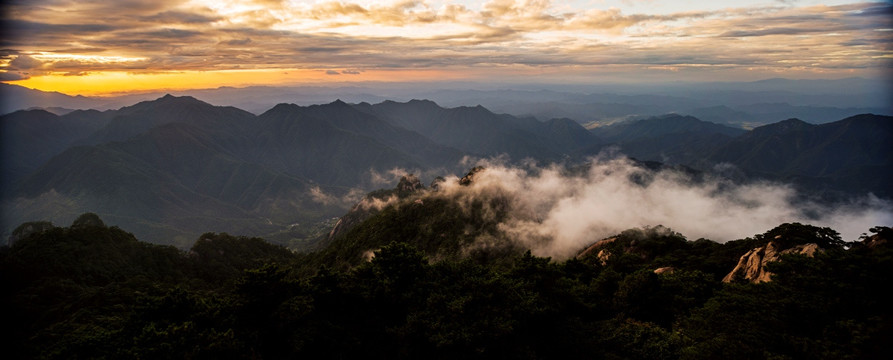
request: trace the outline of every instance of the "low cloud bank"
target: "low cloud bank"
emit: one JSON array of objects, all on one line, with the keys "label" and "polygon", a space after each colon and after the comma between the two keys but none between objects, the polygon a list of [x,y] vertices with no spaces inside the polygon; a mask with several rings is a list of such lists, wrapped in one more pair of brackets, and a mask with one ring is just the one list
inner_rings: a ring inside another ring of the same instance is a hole
[{"label": "low cloud bank", "polygon": [[869,195],[846,204],[831,207],[809,202],[798,201],[795,189],[788,185],[766,182],[739,184],[716,178],[697,179],[689,174],[669,169],[654,171],[637,166],[629,160],[620,158],[595,158],[588,169],[571,170],[558,166],[540,168],[530,165],[523,167],[508,166],[498,161],[481,161],[486,170],[476,174],[470,187],[462,186],[454,179],[443,184],[441,194],[468,204],[482,196],[503,198],[508,202],[509,216],[499,225],[509,238],[520,241],[537,255],[568,258],[587,245],[630,228],[663,225],[692,239],[705,238],[720,242],[743,238],[764,232],[786,222],[798,222],[830,227],[840,232],[843,240],[853,240],[874,225],[893,225],[893,206],[888,202]]},{"label": "low cloud bank", "polygon": [[309,188],[308,193],[313,201],[320,204],[328,206],[332,206],[349,207],[363,199],[364,193],[361,189],[353,188],[342,195],[338,196],[333,194],[327,193],[318,186],[313,186]]}]

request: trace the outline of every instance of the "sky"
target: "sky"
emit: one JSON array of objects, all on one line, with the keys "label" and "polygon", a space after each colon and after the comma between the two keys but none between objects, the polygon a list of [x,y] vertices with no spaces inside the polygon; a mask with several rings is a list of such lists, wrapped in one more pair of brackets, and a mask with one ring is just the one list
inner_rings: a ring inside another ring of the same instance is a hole
[{"label": "sky", "polygon": [[746,81],[780,77],[795,79],[888,78],[893,68],[893,1],[734,0],[690,1],[630,0],[561,1],[533,0],[451,1],[209,0],[15,0],[2,3],[0,46],[0,81],[37,89],[72,94],[97,95],[154,90],[176,90],[227,86],[459,81],[489,83],[572,83],[676,81]]}]

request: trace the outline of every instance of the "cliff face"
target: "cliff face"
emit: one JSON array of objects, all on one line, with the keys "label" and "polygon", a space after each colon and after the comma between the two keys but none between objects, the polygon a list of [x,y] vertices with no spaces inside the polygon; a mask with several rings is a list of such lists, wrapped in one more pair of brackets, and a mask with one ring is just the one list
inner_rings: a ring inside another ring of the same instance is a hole
[{"label": "cliff face", "polygon": [[771,281],[771,273],[765,269],[767,263],[780,260],[781,255],[788,254],[803,254],[812,257],[818,251],[822,251],[817,244],[812,243],[797,245],[787,249],[781,250],[776,242],[773,241],[764,246],[755,248],[747,252],[740,258],[738,263],[730,273],[724,277],[722,281],[728,283],[733,281],[742,280],[748,281],[754,283],[766,282]]},{"label": "cliff face", "polygon": [[618,239],[616,238],[611,238],[600,241],[593,244],[576,255],[576,259],[582,259],[592,254],[597,252],[596,256],[599,261],[603,266],[606,265],[611,256],[611,252],[603,248],[606,246],[616,241]]}]

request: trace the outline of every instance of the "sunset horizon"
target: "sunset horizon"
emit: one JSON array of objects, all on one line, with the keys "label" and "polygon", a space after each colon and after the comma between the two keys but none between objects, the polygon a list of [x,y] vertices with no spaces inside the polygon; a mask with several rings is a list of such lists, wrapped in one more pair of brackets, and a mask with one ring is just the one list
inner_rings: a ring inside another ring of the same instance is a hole
[{"label": "sunset horizon", "polygon": [[434,83],[456,81],[486,84],[563,83],[574,85],[596,83],[699,82],[752,81],[775,78],[798,79],[839,79],[857,77],[884,82],[890,79],[893,25],[890,1],[717,1],[706,4],[648,1],[468,1],[216,1],[176,0],[153,2],[135,0],[122,2],[82,1],[13,2],[3,5],[3,36],[0,57],[0,81],[43,91],[99,96],[137,92],[201,89],[222,87],[327,85],[408,82]]}]

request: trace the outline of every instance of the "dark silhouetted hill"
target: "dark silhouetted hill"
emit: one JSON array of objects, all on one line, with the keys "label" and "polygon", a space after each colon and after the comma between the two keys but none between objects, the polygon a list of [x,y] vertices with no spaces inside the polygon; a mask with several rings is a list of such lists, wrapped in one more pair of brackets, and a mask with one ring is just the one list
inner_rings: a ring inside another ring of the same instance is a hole
[{"label": "dark silhouetted hill", "polygon": [[545,159],[558,159],[582,147],[595,144],[596,140],[581,126],[567,119],[553,120],[549,122],[541,122],[533,118],[520,118],[503,114],[495,114],[482,106],[472,107],[442,108],[433,102],[425,100],[414,100],[404,103],[389,101],[374,105],[363,104],[357,105],[358,109],[376,114],[393,124],[419,133],[438,143],[458,149],[468,153],[485,156],[509,155],[513,159],[519,160],[524,158]]}]

